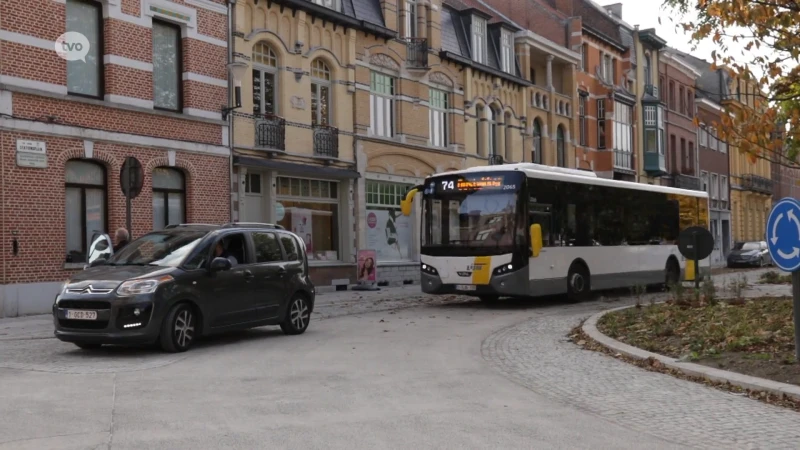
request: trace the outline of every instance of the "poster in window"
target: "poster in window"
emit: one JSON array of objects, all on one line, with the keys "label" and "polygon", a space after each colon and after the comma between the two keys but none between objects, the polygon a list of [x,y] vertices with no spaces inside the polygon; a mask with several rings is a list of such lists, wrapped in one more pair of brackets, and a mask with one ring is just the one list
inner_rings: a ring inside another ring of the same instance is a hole
[{"label": "poster in window", "polygon": [[377,269],[376,260],[377,256],[375,250],[366,250],[362,249],[357,251],[357,275],[359,283],[374,283],[377,278]]},{"label": "poster in window", "polygon": [[402,215],[398,209],[368,209],[367,214],[367,245],[374,250],[378,259],[384,261],[410,260],[411,226],[410,218]]},{"label": "poster in window", "polygon": [[313,248],[312,229],[312,213],[310,209],[294,208],[291,215],[292,217],[292,231],[303,239],[306,245],[308,254],[313,254],[314,250]]}]

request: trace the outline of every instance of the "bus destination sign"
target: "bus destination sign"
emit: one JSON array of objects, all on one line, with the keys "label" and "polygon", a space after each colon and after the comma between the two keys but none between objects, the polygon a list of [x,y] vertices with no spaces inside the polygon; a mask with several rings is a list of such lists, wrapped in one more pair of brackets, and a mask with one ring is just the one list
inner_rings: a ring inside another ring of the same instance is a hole
[{"label": "bus destination sign", "polygon": [[436,188],[442,192],[457,192],[466,191],[470,192],[478,190],[505,190],[516,189],[517,185],[513,183],[507,184],[504,175],[493,175],[489,176],[480,176],[460,177],[456,179],[442,180],[438,181]]}]

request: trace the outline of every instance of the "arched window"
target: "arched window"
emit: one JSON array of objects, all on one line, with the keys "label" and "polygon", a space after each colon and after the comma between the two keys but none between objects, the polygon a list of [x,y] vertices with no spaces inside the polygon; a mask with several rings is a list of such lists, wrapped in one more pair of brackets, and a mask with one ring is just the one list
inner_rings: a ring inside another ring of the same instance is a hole
[{"label": "arched window", "polygon": [[185,179],[182,172],[176,169],[160,167],[153,170],[152,177],[153,197],[153,230],[160,230],[171,224],[179,224],[185,222]]},{"label": "arched window", "polygon": [[104,166],[89,160],[71,160],[66,163],[65,170],[65,200],[67,248],[66,262],[81,263],[86,261],[87,247],[95,233],[103,233],[107,231],[106,216],[106,172]]},{"label": "arched window", "polygon": [[535,119],[533,125],[533,139],[532,162],[540,164],[542,163],[542,132],[541,123],[539,119]]},{"label": "arched window", "polygon": [[495,110],[492,106],[486,109],[487,116],[488,136],[488,154],[490,157],[499,154],[498,139],[497,118],[500,114],[500,112]]},{"label": "arched window", "polygon": [[315,59],[312,63],[311,68],[311,98],[312,126],[322,125],[323,126],[328,126],[330,121],[329,109],[331,93],[331,73],[329,68],[323,60],[319,59]]},{"label": "arched window", "polygon": [[477,154],[482,156],[486,155],[486,151],[487,147],[486,142],[486,137],[484,129],[484,125],[481,120],[484,116],[484,112],[485,108],[481,105],[476,105],[476,142],[477,146],[476,151]]},{"label": "arched window", "polygon": [[271,47],[266,42],[260,42],[254,45],[252,57],[253,67],[253,114],[257,116],[263,114],[277,114],[278,109],[277,104],[277,85],[278,63],[277,56]]},{"label": "arched window", "polygon": [[566,167],[565,142],[565,134],[563,125],[559,125],[557,131],[557,167]]}]

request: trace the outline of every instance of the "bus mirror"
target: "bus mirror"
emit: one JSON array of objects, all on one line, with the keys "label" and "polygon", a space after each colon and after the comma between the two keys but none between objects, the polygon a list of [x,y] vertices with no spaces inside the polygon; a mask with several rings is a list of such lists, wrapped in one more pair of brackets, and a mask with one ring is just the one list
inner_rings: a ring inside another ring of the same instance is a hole
[{"label": "bus mirror", "polygon": [[543,245],[542,244],[542,239],[541,224],[534,224],[530,226],[530,230],[532,253],[532,257],[538,257]]},{"label": "bus mirror", "polygon": [[410,216],[412,211],[412,206],[414,197],[419,189],[415,188],[410,190],[406,194],[405,198],[401,200],[401,211],[404,216]]}]

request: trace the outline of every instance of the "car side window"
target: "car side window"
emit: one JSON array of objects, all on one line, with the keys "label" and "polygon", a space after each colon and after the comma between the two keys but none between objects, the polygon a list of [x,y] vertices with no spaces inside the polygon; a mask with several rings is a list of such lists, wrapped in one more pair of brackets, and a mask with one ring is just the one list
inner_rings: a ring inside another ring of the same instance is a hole
[{"label": "car side window", "polygon": [[280,246],[274,233],[258,232],[254,232],[252,235],[255,251],[256,263],[264,263],[282,261],[283,259]]},{"label": "car side window", "polygon": [[299,253],[297,248],[297,244],[294,238],[288,235],[281,235],[280,240],[287,257],[286,259],[289,261],[297,261],[299,258]]},{"label": "car side window", "polygon": [[208,261],[210,253],[210,244],[206,244],[200,249],[188,260],[184,264],[184,269],[191,270],[204,269],[208,267]]}]

